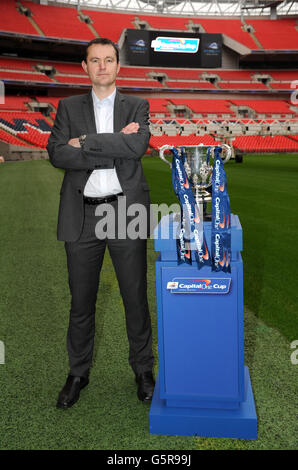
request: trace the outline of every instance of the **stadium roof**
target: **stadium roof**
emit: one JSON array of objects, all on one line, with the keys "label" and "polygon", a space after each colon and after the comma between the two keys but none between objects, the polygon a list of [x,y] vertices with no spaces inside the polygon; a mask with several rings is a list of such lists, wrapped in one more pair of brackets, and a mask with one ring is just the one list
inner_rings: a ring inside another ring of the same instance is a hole
[{"label": "stadium roof", "polygon": [[40,4],[66,4],[80,8],[92,8],[127,11],[133,11],[149,13],[159,13],[178,15],[233,17],[250,16],[266,16],[274,19],[281,16],[298,15],[298,2],[289,0],[280,1],[270,0],[213,0],[205,2],[194,0],[96,0],[40,0]]}]

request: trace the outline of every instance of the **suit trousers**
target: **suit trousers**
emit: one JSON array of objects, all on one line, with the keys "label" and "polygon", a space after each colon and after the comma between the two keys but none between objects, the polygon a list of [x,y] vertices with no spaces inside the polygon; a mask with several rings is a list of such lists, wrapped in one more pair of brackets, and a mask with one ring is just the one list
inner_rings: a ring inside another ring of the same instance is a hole
[{"label": "suit trousers", "polygon": [[[104,239],[99,239],[95,232],[95,227],[102,218],[95,215],[96,205],[85,204],[84,224],[80,238],[74,242],[65,242],[71,299],[71,305],[67,341],[67,348],[69,360],[70,374],[77,376],[88,376],[92,361],[95,330],[95,313],[100,274],[106,247],[108,248],[116,274],[124,306],[126,318],[126,328],[129,345],[129,363],[136,374],[152,369],[153,363],[151,322],[147,298],[147,267],[146,240],[138,238],[134,239],[117,237],[117,223],[115,237],[109,236]],[[112,201],[111,205],[115,211],[117,221],[117,213],[118,201]]]}]

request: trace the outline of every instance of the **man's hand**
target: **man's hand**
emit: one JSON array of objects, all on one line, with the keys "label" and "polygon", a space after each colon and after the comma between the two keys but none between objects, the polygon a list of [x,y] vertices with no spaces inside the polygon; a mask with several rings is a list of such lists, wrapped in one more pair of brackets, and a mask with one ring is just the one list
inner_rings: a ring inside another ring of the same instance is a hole
[{"label": "man's hand", "polygon": [[68,145],[70,145],[74,147],[80,148],[81,146],[79,140],[79,138],[73,138],[68,141]]},{"label": "man's hand", "polygon": [[[137,133],[139,129],[139,124],[134,122],[132,122],[123,128],[120,132],[127,134]],[[79,138],[73,138],[68,141],[68,145],[79,148],[81,147],[79,140]]]},{"label": "man's hand", "polygon": [[135,122],[131,122],[131,123],[124,127],[120,132],[126,134],[128,134],[137,133],[139,129],[139,124]]}]

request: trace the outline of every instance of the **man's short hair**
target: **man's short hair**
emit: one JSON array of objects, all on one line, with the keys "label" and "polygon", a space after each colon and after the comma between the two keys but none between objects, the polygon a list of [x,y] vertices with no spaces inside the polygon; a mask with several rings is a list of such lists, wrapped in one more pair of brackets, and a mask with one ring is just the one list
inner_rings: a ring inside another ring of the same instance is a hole
[{"label": "man's short hair", "polygon": [[90,46],[91,46],[94,44],[107,45],[111,45],[114,49],[116,54],[117,64],[119,61],[119,49],[117,44],[116,44],[111,40],[107,38],[96,38],[92,40],[87,44],[87,45],[84,58],[84,61],[87,63],[88,50]]}]

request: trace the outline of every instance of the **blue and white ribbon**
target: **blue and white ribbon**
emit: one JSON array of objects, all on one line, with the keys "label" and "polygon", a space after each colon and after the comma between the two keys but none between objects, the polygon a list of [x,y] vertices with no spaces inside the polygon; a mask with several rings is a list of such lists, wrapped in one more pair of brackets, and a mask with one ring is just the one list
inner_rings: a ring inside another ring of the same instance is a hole
[{"label": "blue and white ribbon", "polygon": [[222,159],[221,159],[220,154],[222,150],[219,146],[214,149],[215,157],[212,178],[212,213],[211,238],[212,271],[218,271],[231,272],[230,261],[231,263],[231,219],[230,202],[227,190],[227,180]]},{"label": "blue and white ribbon", "polygon": [[173,154],[172,169],[172,181],[174,190],[179,200],[181,209],[181,226],[179,236],[177,239],[178,264],[184,262],[190,264],[192,263],[191,250],[186,248],[186,242],[193,241],[195,246],[195,256],[199,269],[205,265],[210,265],[211,261],[203,229],[203,215],[199,214],[199,209],[196,203],[184,166],[185,156],[184,149],[181,150],[181,156],[179,156],[177,149],[173,147],[172,150]]}]

